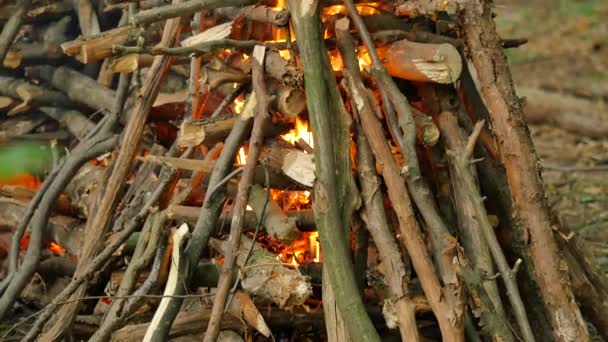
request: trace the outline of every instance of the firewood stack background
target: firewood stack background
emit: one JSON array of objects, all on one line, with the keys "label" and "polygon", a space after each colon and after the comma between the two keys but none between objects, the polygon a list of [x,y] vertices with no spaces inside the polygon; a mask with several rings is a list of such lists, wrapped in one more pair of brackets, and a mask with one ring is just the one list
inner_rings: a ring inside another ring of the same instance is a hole
[{"label": "firewood stack background", "polygon": [[0,39],[0,97],[2,138],[6,150],[23,155],[15,167],[19,174],[0,188],[0,210],[3,258],[0,286],[1,340],[56,341],[69,337],[97,341],[228,341],[305,340],[354,341],[407,340],[587,341],[591,336],[608,338],[608,283],[593,264],[578,236],[561,227],[546,204],[537,160],[503,50],[525,44],[523,39],[500,39],[496,33],[490,2],[479,0],[436,1],[232,0],[104,0],[0,2],[7,11]]}]

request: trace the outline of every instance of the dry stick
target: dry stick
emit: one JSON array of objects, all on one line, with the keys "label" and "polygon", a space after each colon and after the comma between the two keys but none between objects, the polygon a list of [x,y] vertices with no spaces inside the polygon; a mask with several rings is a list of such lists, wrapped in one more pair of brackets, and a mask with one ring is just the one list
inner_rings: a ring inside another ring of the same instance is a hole
[{"label": "dry stick", "polygon": [[201,11],[202,10],[211,10],[222,7],[243,6],[252,4],[256,2],[255,0],[191,0],[176,4],[162,6],[142,11],[135,15],[131,20],[136,26],[140,26],[167,19],[179,17]]},{"label": "dry stick", "polygon": [[[344,0],[350,15],[368,49],[373,65],[372,71],[378,82],[378,86],[386,90],[388,97],[395,107],[399,116],[399,124],[403,132],[403,143],[400,147],[407,163],[403,170],[405,175],[409,190],[428,227],[432,242],[432,247],[439,270],[446,285],[456,285],[455,294],[459,291],[458,287],[457,264],[453,264],[453,259],[457,250],[457,241],[450,234],[445,223],[439,214],[430,189],[422,177],[416,151],[416,128],[412,112],[407,100],[387,73],[385,68],[377,53],[374,43],[364,25],[351,0]],[[445,254],[450,253],[451,257]]]},{"label": "dry stick", "polygon": [[463,12],[465,37],[468,48],[473,52],[470,57],[476,69],[483,97],[491,115],[493,131],[496,136],[505,169],[513,203],[513,211],[522,228],[529,236],[530,241],[529,248],[534,265],[535,275],[557,340],[569,340],[586,341],[590,339],[589,333],[573,295],[553,234],[554,226],[551,221],[538,169],[539,165],[525,121],[520,102],[515,93],[510,72],[497,34],[490,4],[482,1],[471,0],[465,2],[466,6]]},{"label": "dry stick", "polygon": [[244,91],[248,84],[249,83],[242,83],[236,88],[222,100],[222,101],[210,116],[212,118],[219,116],[223,112],[225,108],[229,105]]},{"label": "dry stick", "polygon": [[[82,166],[89,160],[98,156],[112,149],[118,139],[111,132],[109,120],[100,121],[98,132],[77,147],[64,163],[58,166],[59,170],[41,196],[38,204],[34,200],[31,206],[37,210],[32,209],[33,213],[30,220],[26,215],[26,220],[20,225],[19,229],[15,234],[15,239],[23,235],[22,231],[27,227],[28,223],[31,224],[31,230],[29,246],[20,269],[14,273],[0,300],[0,319],[6,316],[33,275],[41,257],[41,246],[44,233],[53,205],[65,187]],[[15,245],[18,249],[19,241]]]},{"label": "dry stick", "polygon": [[400,241],[410,254],[413,266],[419,278],[424,292],[439,323],[443,338],[447,341],[462,341],[462,328],[452,324],[454,316],[452,307],[454,300],[446,296],[446,292],[442,289],[432,261],[426,249],[425,243],[416,221],[407,190],[403,181],[397,164],[386,141],[381,124],[376,117],[363,89],[361,84],[353,82],[347,69],[346,74],[360,117],[362,126],[368,139],[388,189],[388,193],[399,221]]},{"label": "dry stick", "polygon": [[9,49],[13,42],[13,41],[19,30],[21,25],[22,19],[24,15],[30,6],[33,0],[22,0],[17,2],[17,7],[7,23],[4,26],[0,35],[0,65],[2,64]]},{"label": "dry stick", "polygon": [[[188,87],[188,95],[186,101],[186,107],[184,117],[184,121],[188,122],[193,119],[194,114],[198,112],[200,99],[200,82],[198,82],[200,76],[202,57],[191,56],[190,65],[190,71]],[[197,12],[194,16],[191,22],[191,26],[192,34],[195,35],[199,33],[201,18],[201,13]]]},{"label": "dry stick", "polygon": [[384,89],[399,115],[399,124],[403,132],[403,145],[400,146],[407,163],[403,170],[405,174],[409,190],[426,223],[432,243],[433,254],[444,284],[444,295],[449,306],[452,327],[443,326],[449,334],[443,338],[458,340],[462,340],[464,308],[462,285],[459,278],[460,268],[458,262],[458,242],[449,232],[446,225],[439,214],[430,189],[422,177],[416,152],[416,128],[412,113],[407,100],[387,73],[377,53],[374,43],[361,18],[356,10],[352,0],[345,0],[344,2],[354,23],[367,47],[373,63],[372,71],[380,87]]},{"label": "dry stick", "polygon": [[[487,244],[498,269],[504,281],[508,296],[516,319],[523,336],[524,342],[534,341],[534,337],[516,281],[516,275],[521,259],[516,262],[515,266],[511,269],[503,253],[493,228],[490,222],[473,174],[470,168],[472,161],[472,157],[477,139],[483,128],[484,121],[479,121],[475,126],[464,148],[457,149],[457,147],[451,139],[447,139],[450,157],[453,159],[455,167],[458,169],[469,201],[473,204],[475,212],[475,216],[478,220],[481,233]],[[458,132],[458,125],[455,117],[449,111],[441,114],[438,120],[450,130],[453,132]]]},{"label": "dry stick", "polygon": [[[162,171],[156,187],[152,192],[146,202],[139,211],[118,235],[86,266],[81,275],[75,275],[73,280],[68,285],[47,307],[51,307],[59,305],[64,305],[69,296],[76,291],[83,282],[87,281],[105,265],[109,259],[120,246],[127,241],[130,236],[139,228],[142,221],[148,216],[151,211],[153,206],[157,203],[161,196],[165,194],[166,190],[173,180],[176,172],[171,169],[166,169]],[[45,310],[36,320],[24,340],[29,341],[33,340],[41,330],[43,325],[47,322],[54,312],[53,310]],[[77,301],[72,301],[68,303],[73,303]]]},{"label": "dry stick", "polygon": [[134,53],[156,55],[181,56],[196,56],[217,50],[229,48],[244,49],[251,49],[258,45],[266,45],[272,48],[279,48],[283,47],[285,43],[266,43],[255,40],[236,40],[227,38],[225,39],[221,39],[203,42],[192,46],[171,48],[154,46],[148,47],[127,46],[117,45],[113,47],[115,53],[122,55]]},{"label": "dry stick", "polygon": [[406,269],[398,246],[393,236],[386,217],[383,196],[377,176],[375,160],[368,142],[359,123],[356,128],[357,146],[357,167],[363,200],[363,212],[362,216],[378,250],[386,271],[386,280],[391,296],[391,300],[396,310],[401,335],[403,340],[419,341],[419,335],[415,318],[415,306],[408,292],[408,287]]},{"label": "dry stick", "polygon": [[[249,151],[247,161],[240,179],[234,206],[234,214],[232,218],[229,239],[229,245],[222,268],[210,320],[205,334],[204,341],[209,342],[215,341],[219,332],[221,319],[225,308],[230,288],[233,283],[234,268],[243,228],[243,219],[246,209],[248,196],[253,179],[254,172],[264,139],[264,128],[269,117],[268,108],[270,102],[263,78],[263,58],[265,47],[259,46],[254,49],[254,59],[252,63],[252,78],[254,91],[251,96],[256,96],[256,114],[249,143]],[[259,56],[255,55],[258,50],[262,51]]]},{"label": "dry stick", "polygon": [[[163,74],[170,65],[170,57],[157,57],[148,71],[143,87],[125,129],[116,161],[99,205],[95,214],[87,225],[87,234],[90,238],[86,240],[81,253],[75,277],[79,276],[85,267],[103,247],[103,238],[109,225],[107,224],[113,209],[117,203],[116,199],[130,170],[134,155],[137,150],[149,112],[160,88],[160,82]],[[54,339],[63,335],[77,313],[79,305],[75,304],[63,306],[59,311],[56,322],[41,339]],[[172,43],[179,27],[181,19],[178,18],[167,22],[163,31],[163,36],[160,44],[166,46]],[[73,298],[82,297],[86,289],[86,282],[72,295]]]},{"label": "dry stick", "polygon": [[26,211],[23,216],[23,217],[18,226],[13,233],[11,241],[11,248],[9,252],[9,269],[7,274],[0,284],[0,295],[2,295],[12,280],[17,270],[19,255],[20,242],[33,215],[38,207],[40,202],[58,174],[59,174],[63,167],[59,164],[47,177],[30,202]]},{"label": "dry stick", "polygon": [[[362,217],[378,249],[381,258],[386,265],[386,273],[387,283],[391,297],[391,305],[395,307],[400,331],[403,340],[417,341],[420,339],[415,317],[415,306],[408,292],[408,282],[405,265],[401,256],[398,245],[393,236],[386,217],[383,196],[376,171],[376,162],[362,127],[358,121],[355,128],[357,147],[357,169],[363,203],[363,210]],[[336,20],[335,29],[340,51],[346,69],[350,71],[356,82],[362,85],[363,81],[359,73],[353,73],[359,69],[355,46],[348,29],[348,20]],[[356,112],[357,104],[352,101],[352,111]],[[349,94],[353,100],[352,94]]]},{"label": "dry stick", "polygon": [[320,30],[319,1],[292,1],[288,4],[304,71],[307,106],[313,129],[315,140],[315,161],[317,176],[315,187],[315,200],[313,204],[324,257],[324,267],[327,271],[327,279],[334,292],[337,306],[351,336],[367,341],[380,341],[379,336],[366,312],[356,283],[346,236],[352,214],[353,197],[352,184],[348,184],[352,177],[349,153],[344,151],[349,142],[349,127],[347,121],[348,115],[345,110],[338,92],[334,74],[331,70]]},{"label": "dry stick", "polygon": [[[205,199],[196,223],[185,251],[187,259],[187,271],[184,275],[186,284],[189,282],[201,256],[202,252],[207,246],[210,237],[216,226],[221,210],[226,199],[226,193],[218,188],[218,191],[208,192],[205,195]],[[244,141],[251,126],[251,118],[239,116],[236,120],[219,157],[217,160],[208,185],[208,189],[213,189],[230,171],[233,165],[238,150]],[[183,298],[175,297],[168,304],[162,324],[157,327],[156,333],[158,341],[163,341],[168,339],[169,332],[183,302]],[[179,286],[174,294],[178,296],[186,293],[186,289]]]},{"label": "dry stick", "polygon": [[[125,296],[130,294],[141,271],[151,262],[158,247],[166,219],[166,211],[148,217],[147,224],[149,221],[149,239],[145,234],[141,234],[131,262],[128,267],[121,281],[119,288],[116,293],[117,296]],[[103,341],[108,340],[113,331],[122,326],[131,313],[130,310],[125,310],[126,300],[114,300],[111,305],[98,329],[89,341]]]},{"label": "dry stick", "polygon": [[[171,265],[165,289],[163,293],[164,296],[170,296],[174,294],[177,289],[181,287],[181,275],[185,273],[185,263],[183,249],[185,243],[190,236],[188,225],[184,223],[172,234],[172,240],[173,240],[171,256]],[[147,329],[143,339],[144,342],[157,341],[156,331],[163,319],[165,311],[167,310],[170,300],[169,298],[163,298],[160,303]]]}]

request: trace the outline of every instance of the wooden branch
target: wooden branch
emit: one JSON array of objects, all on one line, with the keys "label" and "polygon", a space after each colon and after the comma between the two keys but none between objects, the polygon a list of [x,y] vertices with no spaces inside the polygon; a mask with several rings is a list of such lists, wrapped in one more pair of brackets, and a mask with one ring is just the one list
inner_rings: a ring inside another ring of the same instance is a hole
[{"label": "wooden branch", "polygon": [[429,116],[421,112],[414,108],[411,108],[413,118],[415,122],[416,128],[416,134],[418,141],[427,146],[435,146],[439,140],[440,136],[440,130],[433,121],[432,117]]},{"label": "wooden branch", "polygon": [[[235,254],[236,258],[235,262],[240,267],[239,276],[241,279],[241,286],[243,290],[253,295],[270,301],[276,304],[281,308],[292,308],[303,304],[308,297],[312,294],[312,289],[309,278],[302,275],[299,270],[295,269],[290,265],[286,265],[277,260],[276,255],[267,251],[258,243],[253,241],[246,236],[242,236],[240,245]],[[212,237],[209,243],[212,248],[225,256],[229,253],[230,240],[219,240]],[[252,253],[245,266],[245,260],[252,243],[254,244]]]},{"label": "wooden branch", "polygon": [[[126,296],[130,294],[135,286],[140,273],[153,259],[156,251],[160,245],[161,237],[167,217],[166,212],[162,212],[150,216],[143,229],[144,234],[140,234],[132,259],[123,275],[117,290],[114,296],[121,297]],[[90,339],[91,342],[104,341],[108,340],[113,331],[122,325],[129,316],[129,312],[124,311],[127,299],[114,299],[95,333]],[[173,237],[173,247],[180,237],[177,232]],[[174,262],[171,267],[177,267],[178,263]],[[173,254],[176,260],[180,255]],[[184,239],[185,235],[180,238]],[[169,286],[167,285],[166,291]]]},{"label": "wooden branch", "polygon": [[83,114],[75,110],[60,109],[52,107],[40,107],[40,111],[57,121],[64,127],[77,139],[82,141],[86,136],[96,125]]},{"label": "wooden branch", "polygon": [[[416,205],[424,219],[430,236],[432,249],[436,264],[444,284],[443,293],[447,305],[440,308],[437,304],[433,305],[435,313],[438,319],[444,340],[455,341],[460,341],[464,338],[463,330],[464,306],[462,298],[463,293],[459,276],[459,265],[453,260],[458,260],[458,243],[455,238],[451,236],[443,220],[439,214],[430,189],[422,177],[415,146],[415,123],[407,100],[387,73],[376,51],[375,46],[361,18],[354,7],[352,0],[345,0],[349,13],[361,35],[363,40],[369,51],[373,65],[372,70],[378,84],[385,92],[399,115],[399,124],[403,134],[403,143],[400,147],[408,165],[403,168],[409,190]],[[391,165],[386,169],[391,171],[389,178],[392,182],[396,182],[394,171],[397,166],[392,156],[385,155],[388,147],[384,144],[374,146],[375,142],[370,135],[374,134],[376,140],[381,133],[381,129],[372,108],[366,99],[363,86],[359,83],[351,81],[351,90],[357,102],[357,109],[360,113],[363,127],[378,161],[386,165]],[[438,296],[433,277],[428,277],[425,293],[429,297]],[[421,251],[417,241],[407,245],[414,263],[414,257],[410,247],[418,249],[418,257],[423,259],[422,263],[426,263],[425,256]],[[406,200],[400,214],[412,215],[410,202]],[[390,190],[393,186],[389,184],[389,195],[394,201],[405,202],[397,199],[399,194],[395,193],[391,197]],[[395,191],[402,192],[407,196],[403,187],[397,187]],[[415,223],[408,222],[412,230],[416,227]],[[430,303],[436,302],[439,297],[435,297]],[[363,108],[365,115],[360,112]],[[350,71],[351,74],[359,71]],[[374,127],[367,128],[368,124]],[[427,289],[433,293],[427,293]],[[402,220],[401,225],[406,223]],[[447,321],[445,317],[450,317]]]},{"label": "wooden branch", "polygon": [[[206,192],[204,202],[185,252],[188,258],[188,270],[185,275],[187,281],[191,278],[195,267],[198,263],[203,250],[206,246],[212,233],[215,229],[222,208],[226,199],[226,193],[221,186],[216,192]],[[251,126],[251,118],[239,116],[233,126],[229,136],[226,138],[224,146],[220,155],[217,160],[209,182],[208,189],[214,188],[230,173],[239,148],[243,144],[245,137]],[[176,317],[183,302],[183,298],[171,298],[163,326],[164,331],[163,336],[168,336],[172,325]],[[178,291],[176,295],[184,295],[184,291]]]},{"label": "wooden branch", "polygon": [[[408,290],[408,279],[405,266],[398,246],[393,236],[386,217],[383,195],[379,190],[380,184],[376,171],[376,164],[371,149],[361,126],[356,126],[357,145],[357,167],[363,200],[363,211],[362,216],[377,248],[385,268],[387,288],[390,294],[389,302],[384,304],[393,307],[396,314],[402,339],[416,341],[420,338],[416,324],[414,304]],[[339,38],[341,33],[337,33]]]},{"label": "wooden branch", "polygon": [[49,184],[39,200],[32,200],[30,205],[37,209],[21,223],[13,237],[12,247],[17,251],[20,240],[27,225],[31,224],[31,232],[28,250],[25,255],[20,270],[7,278],[10,282],[0,299],[0,318],[4,316],[11,308],[14,302],[33,274],[40,260],[41,254],[40,248],[44,232],[51,210],[56,199],[81,166],[89,160],[107,151],[115,145],[117,137],[103,132],[78,146],[64,163],[60,164],[56,169],[56,173],[48,179]]},{"label": "wooden branch", "polygon": [[241,236],[243,229],[243,217],[246,210],[248,197],[252,183],[255,169],[261,150],[264,138],[263,134],[266,123],[270,118],[268,108],[270,103],[263,77],[263,66],[265,47],[261,46],[255,46],[253,54],[253,67],[252,71],[253,91],[251,97],[256,99],[256,113],[249,143],[248,158],[238,185],[238,189],[234,205],[234,215],[232,219],[229,238],[229,244],[226,250],[224,262],[220,275],[220,279],[210,321],[204,338],[204,342],[214,342],[219,332],[219,325],[233,279],[233,268],[235,267],[237,254],[240,244]]},{"label": "wooden branch", "polygon": [[[36,1],[35,6],[30,6],[31,8],[24,13],[21,21],[26,24],[38,23],[63,17],[69,12],[73,11],[73,6],[70,0],[51,0],[43,2]],[[2,10],[0,12],[0,20],[4,25],[8,21],[21,5],[20,1],[15,3],[2,6]]]},{"label": "wooden branch", "polygon": [[283,58],[277,50],[269,50],[265,60],[265,69],[267,74],[278,81],[282,82],[284,84],[294,88],[302,88],[304,80],[302,70],[292,61]]},{"label": "wooden branch", "polygon": [[281,140],[276,140],[269,143],[263,152],[262,157],[262,163],[271,170],[283,174],[299,184],[309,188],[313,186],[315,178],[315,168],[313,156],[298,150]]},{"label": "wooden branch", "polygon": [[74,5],[78,19],[81,32],[84,36],[89,36],[94,35],[100,33],[100,27],[96,12],[90,0],[75,0]]},{"label": "wooden branch", "polygon": [[153,55],[182,56],[199,55],[217,50],[229,48],[242,49],[250,50],[257,45],[281,46],[285,43],[266,43],[254,40],[217,39],[219,40],[207,41],[189,46],[172,48],[155,46],[153,47],[141,47],[131,46],[113,45],[113,52],[122,55],[135,53],[139,54],[143,53]]},{"label": "wooden branch", "polygon": [[44,86],[33,84],[25,80],[6,76],[0,76],[0,94],[16,99],[22,100],[24,102],[20,105],[26,110],[32,107],[44,106],[48,106],[68,108],[73,108],[74,104],[67,96],[62,93]]},{"label": "wooden branch", "polygon": [[280,112],[286,119],[294,119],[306,109],[306,100],[304,91],[298,88],[294,88],[275,82],[269,82],[269,92],[274,98],[271,104],[272,108]]},{"label": "wooden branch", "polygon": [[[195,224],[201,210],[197,207],[193,207],[177,205],[170,205],[167,209],[168,217],[179,222],[182,221],[191,225]],[[311,210],[300,210],[296,211],[289,211],[285,212],[290,222],[295,222],[296,225],[299,231],[304,232],[312,231],[316,230],[313,213]],[[257,225],[258,218],[254,212],[250,211],[246,211],[244,218],[244,224],[247,228],[252,229]],[[219,222],[230,222],[232,218],[232,212],[223,212],[219,218]]]},{"label": "wooden branch", "polygon": [[[148,215],[153,206],[157,203],[161,196],[167,191],[168,187],[174,180],[176,174],[172,169],[167,169],[160,173],[156,187],[151,193],[147,200],[140,209],[116,236],[114,239],[109,240],[107,245],[102,252],[91,261],[82,272],[82,275],[76,275],[64,290],[58,295],[54,299],[50,305],[54,306],[61,305],[65,305],[64,301],[79,288],[81,284],[88,280],[103,267],[114,254],[119,247],[123,245],[139,226]],[[55,312],[54,310],[44,310],[38,317],[32,326],[25,338],[26,341],[32,341]]]},{"label": "wooden branch", "polygon": [[288,23],[289,13],[286,9],[277,9],[276,7],[264,6],[257,6],[253,5],[242,8],[236,7],[219,8],[215,10],[215,13],[219,15],[233,18],[238,16],[242,16],[250,20],[272,24],[276,26],[284,26]]},{"label": "wooden branch", "polygon": [[[319,322],[322,322],[322,311],[312,312],[306,312],[297,309],[293,312],[289,312],[274,309],[269,311],[265,310],[262,313],[266,322],[269,322],[270,326],[300,327],[313,326],[321,329]],[[204,311],[186,312],[182,312],[178,315],[174,325],[170,332],[169,337],[172,339],[189,334],[200,334],[204,333],[205,328],[208,323],[210,316],[209,310]],[[115,332],[112,336],[111,341],[115,342],[136,341],[141,341],[149,323],[142,323],[127,326]],[[222,329],[235,329],[239,332],[243,327],[242,321],[227,315],[221,323]]]},{"label": "wooden branch", "polygon": [[[173,234],[172,259],[170,271],[166,286],[163,295],[167,296],[171,296],[175,294],[178,287],[182,287],[181,275],[185,273],[185,262],[182,257],[184,245],[190,235],[188,227],[186,224],[182,224]],[[145,333],[143,340],[147,342],[157,340],[158,336],[158,327],[165,314],[169,304],[169,298],[163,298],[156,311],[152,320]]]},{"label": "wooden branch", "polygon": [[31,78],[43,80],[68,95],[69,98],[76,102],[84,104],[89,107],[96,110],[105,110],[112,111],[116,95],[114,91],[101,85],[94,80],[72,69],[62,66],[57,68],[46,65],[41,66],[34,66],[26,68],[26,74]]},{"label": "wooden branch", "polygon": [[136,159],[149,163],[158,164],[167,166],[176,169],[208,172],[212,171],[215,163],[214,161],[209,161],[194,159],[187,159],[172,157],[160,156],[152,155],[148,155],[144,157],[139,157]]},{"label": "wooden branch", "polygon": [[256,184],[251,187],[247,203],[253,210],[257,218],[263,217],[262,223],[266,231],[271,238],[282,243],[288,244],[299,238],[301,235],[297,229],[295,219],[288,216],[281,209],[278,204],[270,199],[266,205],[267,194],[263,187]]},{"label": "wooden branch", "polygon": [[353,96],[359,97],[360,104],[357,108],[365,133],[379,165],[381,173],[387,185],[388,193],[399,221],[400,239],[401,244],[405,247],[410,255],[414,268],[419,278],[425,294],[439,323],[443,338],[453,341],[460,341],[463,337],[462,328],[454,327],[448,317],[455,317],[456,313],[452,312],[455,299],[443,297],[447,295],[454,296],[451,292],[442,290],[438,277],[435,273],[435,267],[426,249],[425,243],[415,218],[407,190],[401,176],[398,165],[394,159],[387,143],[380,123],[375,116],[365,98],[366,98],[360,86],[349,82]]},{"label": "wooden branch", "polygon": [[[471,266],[475,271],[488,276],[494,274],[493,259],[501,273],[505,282],[508,296],[521,332],[522,332],[524,341],[533,341],[534,339],[526,313],[525,307],[520,296],[515,277],[507,262],[489,221],[477,183],[475,170],[471,165],[471,157],[475,143],[468,145],[466,139],[460,129],[455,116],[449,112],[444,112],[437,118],[448,148],[450,157],[450,173],[454,190],[454,200],[458,215],[463,244],[467,256],[471,262]],[[493,326],[504,326],[501,331],[494,331],[495,336],[499,333],[507,339],[514,339],[507,325],[508,321],[501,302],[500,296],[496,282],[487,280],[482,285],[492,302],[493,308],[489,314],[494,315],[503,320],[502,324],[498,322],[492,322],[490,317],[485,320]],[[475,128],[472,137],[477,138],[483,126],[483,120]]]},{"label": "wooden branch", "polygon": [[[56,242],[65,248],[67,254],[72,255],[78,255],[83,239],[84,228],[79,219],[71,217],[59,215],[54,215],[49,218],[47,226],[43,236],[43,240]],[[28,207],[28,203],[19,200],[2,197],[0,200],[0,221],[5,225],[9,227],[18,227]]]},{"label": "wooden branch", "polygon": [[250,5],[256,1],[249,0],[191,0],[189,1],[185,1],[179,4],[162,6],[142,11],[133,16],[132,20],[134,25],[141,26],[149,24],[158,21],[187,15],[204,10],[211,10],[222,7],[241,6]]},{"label": "wooden branch", "polygon": [[66,55],[74,57],[79,61],[86,64],[98,61],[113,55],[113,45],[122,45],[141,34],[141,30],[132,26],[123,26],[117,28],[102,32],[93,36],[88,37],[66,42],[61,44],[61,48]]},{"label": "wooden branch", "polygon": [[347,237],[353,208],[358,197],[354,191],[349,153],[350,117],[344,108],[330,64],[320,29],[319,1],[309,1],[305,2],[290,0],[288,4],[300,54],[306,82],[305,87],[307,106],[315,140],[315,161],[317,176],[313,206],[320,236],[321,245],[324,255],[324,265],[327,269],[329,277],[325,281],[334,292],[337,306],[350,335],[362,340],[379,341],[379,336],[366,312],[360,296],[353,271]]},{"label": "wooden branch", "polygon": [[22,0],[17,3],[18,5],[15,9],[7,23],[3,27],[2,31],[0,34],[0,61],[4,61],[7,53],[20,28],[23,17],[33,1],[31,0]]},{"label": "wooden branch", "polygon": [[[108,226],[107,222],[116,203],[116,198],[130,170],[134,155],[141,139],[148,114],[160,88],[160,81],[165,71],[170,64],[170,59],[166,57],[157,57],[146,76],[141,92],[142,96],[138,98],[124,132],[118,155],[99,205],[95,214],[87,223],[87,234],[90,238],[86,240],[79,260],[76,277],[81,276],[90,262],[103,248],[103,238]],[[62,306],[56,317],[66,318],[64,322],[59,321],[41,337],[43,338],[58,337],[65,333],[66,323],[71,323],[79,306],[78,301],[74,303]],[[161,45],[171,45],[180,25],[180,18],[174,20],[170,20],[165,24]],[[86,290],[86,283],[79,286],[78,290],[72,294],[72,298],[80,298]]]},{"label": "wooden branch", "polygon": [[87,163],[81,167],[77,174],[72,179],[65,189],[65,194],[69,196],[69,199],[77,215],[82,218],[86,218],[89,217],[89,210],[92,209],[97,197],[98,192],[101,190],[105,168],[100,166]]},{"label": "wooden branch", "polygon": [[466,7],[463,12],[465,37],[468,48],[472,51],[471,58],[477,72],[483,97],[490,113],[493,130],[500,147],[501,159],[505,167],[513,202],[513,211],[521,226],[523,234],[529,234],[529,250],[533,260],[536,277],[553,329],[556,339],[588,341],[589,334],[573,295],[570,285],[561,265],[557,245],[553,236],[554,225],[551,221],[538,169],[538,159],[534,151],[529,133],[523,121],[523,111],[514,90],[510,72],[496,32],[489,4],[474,0],[466,1]]},{"label": "wooden branch", "polygon": [[459,79],[462,69],[462,61],[458,51],[452,44],[430,44],[411,42],[406,40],[402,40],[377,49],[379,55],[380,55],[388,73],[392,76],[414,81],[427,82],[433,82],[443,84],[449,84],[454,83]]},{"label": "wooden branch", "polygon": [[565,258],[567,262],[574,293],[577,299],[580,304],[583,315],[591,322],[598,332],[604,339],[608,337],[608,282],[601,272],[599,268],[593,264],[593,260],[582,241],[575,236],[569,239],[564,238],[558,233],[558,240],[560,243],[560,250],[564,251]]},{"label": "wooden branch", "polygon": [[[200,129],[204,131],[204,141],[205,145],[210,146],[219,142],[223,142],[228,136],[232,130],[235,124],[240,119],[236,116],[218,116],[214,118],[207,118],[200,121],[196,121],[189,123],[192,125],[199,125],[203,127]],[[285,133],[290,129],[290,125],[278,124],[268,124],[263,134],[268,137],[273,137]]]}]

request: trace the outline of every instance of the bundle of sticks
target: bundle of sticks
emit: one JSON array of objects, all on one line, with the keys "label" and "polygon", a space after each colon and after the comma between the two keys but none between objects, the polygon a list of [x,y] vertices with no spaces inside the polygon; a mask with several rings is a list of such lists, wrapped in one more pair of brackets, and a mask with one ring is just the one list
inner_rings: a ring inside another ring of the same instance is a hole
[{"label": "bundle of sticks", "polygon": [[52,155],[44,171],[24,175],[35,184],[3,181],[0,191],[1,246],[5,255],[0,286],[0,319],[11,322],[0,330],[4,338],[49,341],[72,337],[97,341],[162,341],[170,339],[239,340],[269,340],[275,338],[378,341],[394,336],[413,342],[427,339],[462,340],[586,341],[593,332],[608,339],[608,284],[587,257],[576,235],[561,228],[546,203],[536,157],[503,51],[525,42],[497,37],[490,2],[480,0],[434,1],[234,0],[105,0],[25,0],[1,4],[4,24],[0,38],[0,55],[4,68],[0,81],[1,126],[4,142],[36,140]]}]

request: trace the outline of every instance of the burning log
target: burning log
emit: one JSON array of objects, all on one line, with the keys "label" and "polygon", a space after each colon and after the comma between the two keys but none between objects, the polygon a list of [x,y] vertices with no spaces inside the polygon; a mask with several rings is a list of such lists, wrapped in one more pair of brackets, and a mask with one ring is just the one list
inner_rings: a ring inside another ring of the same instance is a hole
[{"label": "burning log", "polygon": [[[257,242],[254,242],[246,236],[241,236],[241,243],[237,255],[237,263],[240,268],[241,286],[247,292],[277,304],[281,308],[291,308],[297,306],[302,305],[312,292],[310,281],[297,270],[278,261],[276,256],[262,248]],[[209,243],[212,248],[223,254],[226,253],[227,247],[229,242],[212,238]],[[245,264],[249,249],[253,249],[246,265]]]}]

